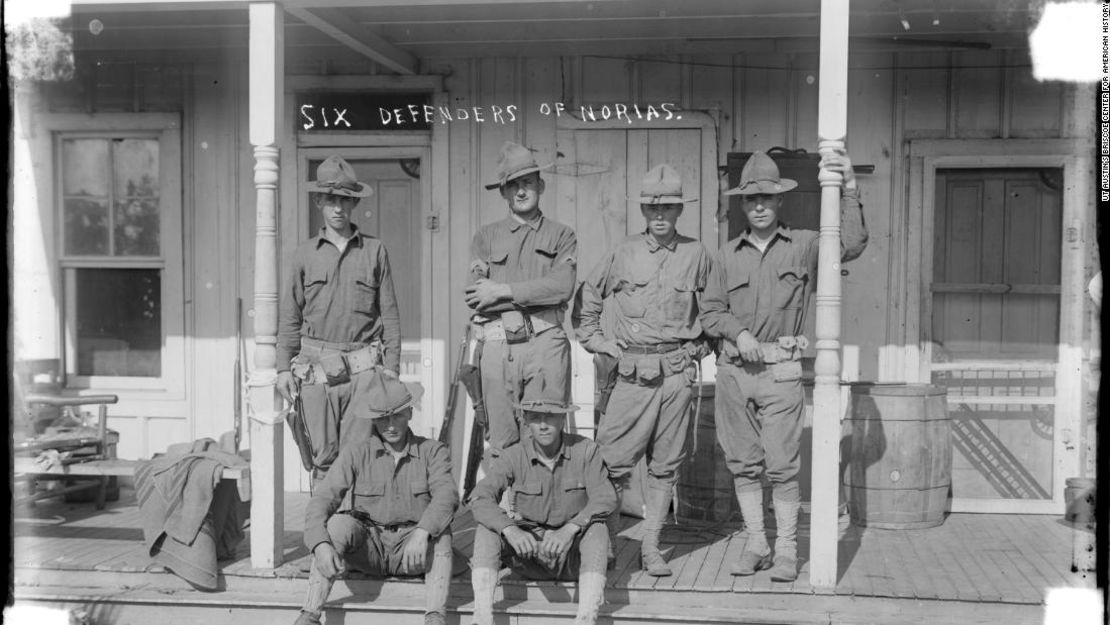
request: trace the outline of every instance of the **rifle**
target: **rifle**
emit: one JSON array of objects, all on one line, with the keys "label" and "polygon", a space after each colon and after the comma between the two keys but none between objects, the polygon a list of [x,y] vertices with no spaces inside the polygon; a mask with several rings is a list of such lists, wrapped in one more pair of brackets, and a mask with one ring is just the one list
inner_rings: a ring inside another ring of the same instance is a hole
[{"label": "rifle", "polygon": [[463,500],[467,499],[477,480],[477,474],[484,451],[485,432],[488,426],[488,418],[484,404],[484,399],[482,391],[480,371],[480,355],[478,355],[478,364],[467,364],[463,366],[463,371],[461,376],[463,384],[473,404],[474,420],[472,425],[467,457],[467,464],[464,468],[463,493]]},{"label": "rifle", "polygon": [[459,351],[457,362],[449,389],[445,411],[438,437],[439,442],[449,446],[457,404],[458,388],[466,361],[470,332],[470,324],[468,323],[465,328]]}]

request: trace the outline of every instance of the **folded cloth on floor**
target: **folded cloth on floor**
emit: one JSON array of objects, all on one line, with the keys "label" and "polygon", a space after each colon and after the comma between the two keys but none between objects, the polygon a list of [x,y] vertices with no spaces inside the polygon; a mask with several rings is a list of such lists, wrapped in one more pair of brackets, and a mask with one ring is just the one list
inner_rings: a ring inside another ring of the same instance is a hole
[{"label": "folded cloth on floor", "polygon": [[171,446],[168,452],[136,466],[135,482],[146,547],[154,560],[199,589],[214,590],[218,587],[218,560],[232,555],[236,546],[243,538],[244,510],[234,483],[221,481],[224,467],[247,466],[246,460],[236,454],[221,450],[213,439],[204,438],[189,444]]}]

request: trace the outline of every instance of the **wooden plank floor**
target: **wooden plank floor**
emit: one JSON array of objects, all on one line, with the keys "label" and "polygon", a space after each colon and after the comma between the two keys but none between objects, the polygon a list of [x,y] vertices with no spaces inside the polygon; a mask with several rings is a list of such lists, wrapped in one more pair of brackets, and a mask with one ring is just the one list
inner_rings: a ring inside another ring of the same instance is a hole
[{"label": "wooden plank floor", "polygon": [[[1093,583],[1070,572],[1073,528],[1055,516],[953,514],[939,527],[920,530],[882,530],[848,527],[842,531],[840,575],[834,594],[873,597],[951,600],[1042,605],[1047,589],[1065,586],[1093,587]],[[92,505],[47,501],[14,510],[15,569],[45,569],[111,572],[163,571],[151,563],[143,548],[140,518],[132,489],[124,489],[122,499],[97,512]],[[749,577],[733,577],[729,572],[748,539],[739,523],[666,526],[661,539],[674,575],[656,579],[639,571],[639,520],[626,516],[616,547],[617,561],[607,584],[611,592],[779,593],[814,594],[809,584],[808,520],[804,515],[799,533],[800,576],[795,583],[772,583],[766,570]],[[297,564],[308,555],[300,535],[307,495],[286,493],[284,548],[286,563],[274,572],[250,569],[248,540],[241,543],[233,560],[222,563],[225,576],[306,577]],[[454,521],[454,545],[461,563],[470,558],[473,540],[473,519],[464,511]],[[536,588],[543,586],[510,577],[505,584]],[[553,585],[550,596],[560,596],[560,585]],[[454,582],[464,585],[468,578],[465,572]]]}]

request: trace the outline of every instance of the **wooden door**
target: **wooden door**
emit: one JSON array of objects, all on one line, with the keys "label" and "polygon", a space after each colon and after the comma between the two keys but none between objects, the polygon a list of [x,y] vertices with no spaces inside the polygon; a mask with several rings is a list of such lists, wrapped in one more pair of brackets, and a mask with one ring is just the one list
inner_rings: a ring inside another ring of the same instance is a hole
[{"label": "wooden door", "polygon": [[[561,128],[558,134],[558,150],[565,159],[557,170],[556,183],[556,218],[574,227],[578,240],[578,280],[583,281],[613,248],[628,235],[643,231],[646,226],[638,202],[640,181],[649,169],[663,163],[672,165],[682,177],[684,195],[700,199],[686,206],[677,223],[678,232],[707,242],[711,251],[716,249],[717,226],[715,218],[717,207],[716,147],[714,135],[699,125],[685,128],[642,129],[606,128]],[[576,416],[575,429],[587,435],[593,433],[594,377],[592,358],[576,341],[572,341],[572,395],[576,404],[583,408]]]},{"label": "wooden door", "polygon": [[1050,511],[1062,477],[1058,473],[1061,431],[1057,418],[1057,386],[1061,312],[1062,206],[1062,170],[1058,168],[1000,169],[937,169],[936,174],[931,293],[932,381],[948,388],[948,403],[953,426],[953,510],[1029,512]]}]

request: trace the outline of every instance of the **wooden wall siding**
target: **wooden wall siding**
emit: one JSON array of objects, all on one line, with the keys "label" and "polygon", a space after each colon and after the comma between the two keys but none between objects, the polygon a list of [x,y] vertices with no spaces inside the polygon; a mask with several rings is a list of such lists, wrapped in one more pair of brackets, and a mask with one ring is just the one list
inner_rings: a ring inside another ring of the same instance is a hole
[{"label": "wooden wall siding", "polygon": [[[470,59],[428,58],[421,65],[430,74],[445,75],[446,103],[454,107],[518,104],[518,124],[456,122],[449,124],[446,166],[446,205],[440,206],[441,230],[433,235],[435,274],[447,276],[432,306],[436,339],[448,341],[452,359],[467,311],[461,299],[471,235],[480,226],[505,215],[504,201],[480,185],[491,176],[501,142],[518,140],[537,148],[540,162],[574,160],[559,142],[555,116],[539,114],[539,103],[562,101],[571,109],[583,103],[675,101],[708,113],[717,121],[717,160],[722,164],[728,151],[763,149],[776,145],[816,149],[816,56],[747,54],[686,57],[665,63],[594,57],[547,57]],[[1080,136],[1077,120],[1087,110],[1073,101],[1066,86],[1033,82],[1024,52],[972,52],[855,53],[851,59],[848,145],[856,163],[875,165],[875,174],[861,177],[871,242],[863,257],[846,266],[843,343],[860,346],[861,379],[899,379],[901,367],[879,367],[877,351],[885,345],[898,346],[906,313],[897,294],[905,265],[916,261],[904,257],[906,196],[905,141],[917,138],[1028,137]],[[254,216],[253,157],[247,139],[246,69],[241,50],[229,49],[191,65],[170,63],[142,69],[153,86],[115,104],[120,107],[166,107],[175,96],[183,102],[186,251],[189,326],[192,334],[190,405],[174,409],[190,420],[189,432],[174,432],[173,436],[216,436],[230,422],[236,298],[244,298],[244,334],[251,336]],[[289,74],[374,73],[370,62],[334,48],[335,54],[288,55]],[[571,221],[560,209],[573,203],[576,189],[559,167],[548,179],[544,206],[560,220]],[[87,101],[79,84],[47,92],[48,106],[75,110]],[[291,207],[282,208],[282,245],[289,241]],[[182,95],[173,96],[173,76],[182,74]],[[284,146],[281,159],[296,159],[295,146]],[[583,253],[582,275],[591,268],[591,251]],[[147,437],[137,425],[130,436]],[[244,364],[250,367],[248,343]]]},{"label": "wooden wall siding", "polygon": [[[817,60],[815,56],[745,54],[684,58],[680,64],[597,57],[577,57],[430,61],[427,67],[451,70],[448,87],[452,101],[486,106],[511,100],[521,102],[519,126],[456,123],[451,127],[452,212],[467,215],[472,229],[505,215],[503,205],[493,193],[469,188],[489,177],[499,144],[507,138],[519,139],[539,150],[538,158],[549,156],[556,142],[555,117],[538,114],[539,102],[564,101],[571,110],[588,103],[686,101],[691,109],[708,111],[717,120],[718,162],[730,151],[765,149],[775,145],[816,150]],[[859,53],[852,56],[848,146],[856,163],[875,165],[875,173],[860,177],[871,240],[865,255],[845,266],[844,343],[861,347],[861,378],[876,379],[899,374],[880,370],[877,352],[901,333],[903,311],[900,302],[892,302],[889,287],[900,283],[891,262],[904,252],[905,173],[901,164],[906,139],[930,137],[972,138],[1007,134],[1013,137],[1058,136],[1065,117],[1060,113],[1063,86],[1033,82],[1024,53],[970,52]],[[571,217],[557,212],[574,201],[564,168],[549,176],[545,208],[566,222]],[[590,252],[585,253],[579,270],[583,275],[590,269]],[[560,164],[574,160],[560,142]],[[465,276],[453,279],[460,289]]]}]

